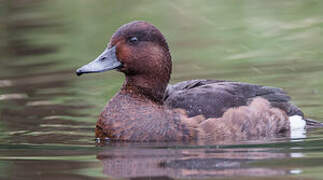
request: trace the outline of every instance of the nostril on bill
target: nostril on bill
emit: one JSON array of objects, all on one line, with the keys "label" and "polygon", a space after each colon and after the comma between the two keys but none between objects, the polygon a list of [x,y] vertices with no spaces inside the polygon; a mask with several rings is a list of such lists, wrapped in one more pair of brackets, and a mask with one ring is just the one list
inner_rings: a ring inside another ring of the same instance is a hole
[{"label": "nostril on bill", "polygon": [[100,60],[102,61],[106,59],[106,57],[101,57]]}]

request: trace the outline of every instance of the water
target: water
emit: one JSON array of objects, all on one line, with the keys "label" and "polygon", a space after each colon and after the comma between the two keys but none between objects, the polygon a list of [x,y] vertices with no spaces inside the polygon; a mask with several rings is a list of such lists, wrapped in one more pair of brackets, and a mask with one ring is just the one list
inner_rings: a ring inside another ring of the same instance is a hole
[{"label": "water", "polygon": [[198,78],[234,80],[280,87],[284,88],[293,98],[293,102],[303,109],[307,117],[323,122],[323,55],[322,50],[323,2],[316,0],[256,1],[252,0],[240,1],[229,0],[181,1],[100,1],[24,0],[1,0],[0,5],[0,174],[0,179],[117,179],[122,178],[171,179],[175,178],[188,179],[212,178],[221,179],[258,179],[259,177],[269,179],[321,179],[323,168],[323,129],[309,131],[306,138],[298,139],[282,138],[259,142],[238,142],[230,144],[211,144],[207,146],[176,143],[165,144],[161,143],[118,143],[96,144],[94,140],[94,129],[97,116],[109,98],[118,91],[123,80],[123,76],[117,72],[112,72],[76,77],[74,73],[75,69],[95,58],[105,47],[111,35],[120,25],[136,19],[152,22],[164,33],[172,50],[173,66],[172,82]]}]

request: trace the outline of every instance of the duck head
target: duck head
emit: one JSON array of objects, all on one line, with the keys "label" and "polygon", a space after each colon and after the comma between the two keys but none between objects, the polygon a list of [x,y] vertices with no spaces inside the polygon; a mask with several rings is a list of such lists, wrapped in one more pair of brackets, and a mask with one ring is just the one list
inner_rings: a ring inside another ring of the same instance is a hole
[{"label": "duck head", "polygon": [[154,101],[162,103],[162,99],[166,88],[170,78],[172,62],[171,64],[171,57],[167,43],[161,32],[151,24],[141,21],[134,21],[120,27],[113,35],[107,47],[102,54],[101,54],[94,60],[78,69],[75,74],[80,75],[87,73],[103,72],[115,69],[125,74],[126,80],[121,90],[147,96]]}]

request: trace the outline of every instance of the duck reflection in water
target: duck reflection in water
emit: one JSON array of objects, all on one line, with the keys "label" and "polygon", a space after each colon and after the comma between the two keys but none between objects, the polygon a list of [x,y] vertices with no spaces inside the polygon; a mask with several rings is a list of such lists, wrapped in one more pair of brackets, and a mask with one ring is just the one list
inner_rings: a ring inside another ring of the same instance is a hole
[{"label": "duck reflection in water", "polygon": [[220,176],[272,176],[288,174],[290,170],[286,169],[261,167],[252,165],[253,162],[286,158],[290,156],[289,153],[277,153],[270,152],[270,149],[259,149],[255,148],[251,149],[245,148],[229,148],[219,149],[215,148],[179,149],[173,148],[175,149],[145,149],[133,147],[125,148],[108,149],[99,153],[96,157],[103,163],[103,173],[109,176],[116,177],[125,177],[129,178],[140,177],[160,177],[183,178],[203,178]]}]

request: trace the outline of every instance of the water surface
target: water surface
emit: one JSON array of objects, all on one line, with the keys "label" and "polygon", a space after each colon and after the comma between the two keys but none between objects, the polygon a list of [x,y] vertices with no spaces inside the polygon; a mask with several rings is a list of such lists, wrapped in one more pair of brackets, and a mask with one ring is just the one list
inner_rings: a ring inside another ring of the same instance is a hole
[{"label": "water surface", "polygon": [[323,2],[318,0],[254,1],[214,0],[196,1],[191,0],[167,1],[100,1],[24,0],[1,0],[0,5],[0,174],[0,179],[117,179],[121,178],[172,179],[178,178],[183,179],[256,179],[260,177],[270,179],[320,179],[323,169],[323,130],[308,131],[306,138],[296,139],[284,138],[201,146],[194,144],[168,143],[116,143],[96,144],[94,140],[94,129],[97,116],[106,103],[119,89],[124,77],[116,71],[83,76],[79,78],[74,75],[75,69],[95,58],[105,47],[112,33],[121,25],[133,20],[146,20],[156,25],[165,35],[171,48],[173,63],[172,83],[184,80],[201,78],[232,80],[281,87],[293,97],[293,102],[303,110],[307,117],[323,122],[323,39],[321,38],[323,25]]}]

